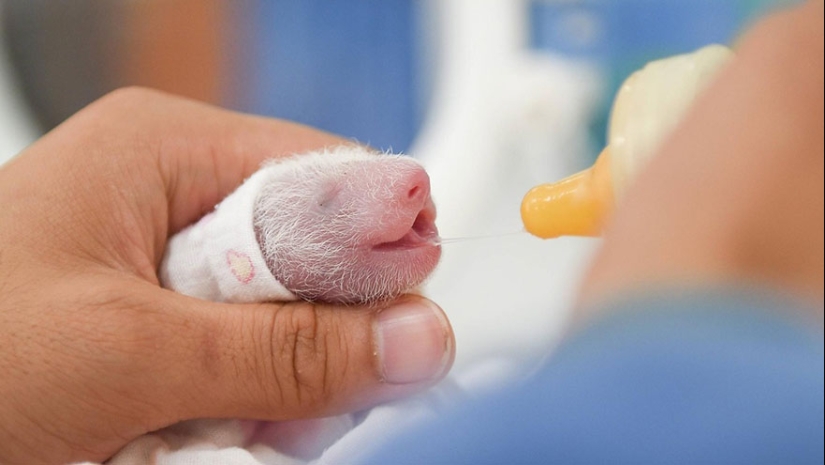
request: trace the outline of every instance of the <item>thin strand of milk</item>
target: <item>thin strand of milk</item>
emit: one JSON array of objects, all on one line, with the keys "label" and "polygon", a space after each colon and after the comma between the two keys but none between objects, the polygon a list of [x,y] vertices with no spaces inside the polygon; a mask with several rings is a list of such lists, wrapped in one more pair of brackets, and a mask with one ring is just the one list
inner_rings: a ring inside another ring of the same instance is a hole
[{"label": "thin strand of milk", "polygon": [[522,229],[522,230],[510,232],[494,234],[475,236],[470,236],[450,238],[440,238],[433,242],[436,245],[440,245],[445,244],[478,240],[496,238],[511,236],[516,235],[520,235],[526,233],[526,231]]}]

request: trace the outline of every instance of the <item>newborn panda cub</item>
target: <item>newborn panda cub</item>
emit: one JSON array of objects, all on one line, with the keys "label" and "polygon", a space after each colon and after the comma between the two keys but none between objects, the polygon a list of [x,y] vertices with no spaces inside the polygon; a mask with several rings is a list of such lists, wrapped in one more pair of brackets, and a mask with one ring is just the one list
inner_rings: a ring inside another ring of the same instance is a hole
[{"label": "newborn panda cub", "polygon": [[214,301],[245,302],[305,300],[344,304],[369,303],[392,298],[421,284],[437,265],[441,253],[435,221],[436,213],[430,194],[429,178],[420,164],[408,157],[374,153],[358,146],[342,146],[327,151],[311,152],[269,162],[220,203],[213,212],[170,239],[160,270],[162,286],[188,295]]},{"label": "newborn panda cub", "polygon": [[[423,168],[413,159],[397,155],[377,154],[357,146],[343,146],[330,150],[297,155],[267,163],[217,206],[214,211],[170,239],[159,272],[162,285],[177,292],[204,299],[227,302],[248,302],[305,300],[344,304],[369,303],[393,298],[420,285],[436,266],[441,254],[435,222],[436,211],[430,196],[429,178]],[[352,414],[335,417],[287,422],[237,422],[244,438],[236,445],[265,444],[287,456],[307,460],[315,457],[355,425]]]}]

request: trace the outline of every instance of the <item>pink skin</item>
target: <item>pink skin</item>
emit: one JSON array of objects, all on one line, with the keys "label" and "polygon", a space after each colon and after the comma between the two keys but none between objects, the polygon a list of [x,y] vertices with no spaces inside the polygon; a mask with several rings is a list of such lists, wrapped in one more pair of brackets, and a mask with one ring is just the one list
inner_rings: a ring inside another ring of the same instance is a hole
[{"label": "pink skin", "polygon": [[[421,166],[407,158],[376,155],[367,160],[353,160],[313,172],[313,180],[302,180],[301,191],[288,193],[287,181],[277,181],[262,195],[283,196],[282,201],[257,210],[263,217],[256,219],[256,231],[261,245],[273,274],[285,286],[302,299],[338,303],[368,302],[392,298],[421,284],[437,265],[441,253],[435,221],[436,213],[430,194],[429,177]],[[264,233],[264,221],[272,227]]]}]

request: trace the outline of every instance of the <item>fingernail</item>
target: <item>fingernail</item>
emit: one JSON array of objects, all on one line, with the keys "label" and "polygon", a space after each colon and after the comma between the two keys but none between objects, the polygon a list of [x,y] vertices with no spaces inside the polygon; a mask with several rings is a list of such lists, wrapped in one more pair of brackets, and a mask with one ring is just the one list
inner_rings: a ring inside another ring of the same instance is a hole
[{"label": "fingernail", "polygon": [[384,381],[394,384],[406,384],[433,380],[442,377],[452,359],[454,348],[448,322],[442,312],[432,304],[424,301],[402,303],[384,310],[377,315],[374,324],[374,332],[378,358]]}]

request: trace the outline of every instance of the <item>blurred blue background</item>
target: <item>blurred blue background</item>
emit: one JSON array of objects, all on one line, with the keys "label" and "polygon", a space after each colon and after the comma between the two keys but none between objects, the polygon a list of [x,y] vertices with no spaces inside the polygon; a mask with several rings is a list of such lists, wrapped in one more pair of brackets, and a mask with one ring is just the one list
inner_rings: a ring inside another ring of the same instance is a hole
[{"label": "blurred blue background", "polygon": [[[434,78],[420,74],[433,69],[422,65],[429,58],[420,56],[428,25],[422,23],[424,2],[405,0],[378,1],[374,0],[274,0],[257,2],[252,6],[254,54],[248,61],[252,78],[250,90],[239,104],[243,110],[295,120],[347,136],[381,149],[408,150],[426,114],[427,102],[420,101],[425,83]],[[610,98],[624,77],[651,59],[690,51],[712,42],[729,44],[749,21],[773,7],[790,2],[779,0],[536,0],[528,2],[529,46],[539,52],[548,51],[600,65],[609,84],[599,116],[592,123],[594,137],[603,143]]]},{"label": "blurred blue background", "polygon": [[401,0],[382,1],[370,0],[274,0],[257,2],[254,6],[253,42],[256,53],[250,59],[251,90],[242,104],[244,110],[298,121],[351,137],[376,148],[404,150],[410,146],[422,117],[420,107],[416,105],[416,2]]},{"label": "blurred blue background", "polygon": [[592,0],[569,1],[535,0],[530,3],[530,46],[539,51],[552,51],[574,58],[592,61],[600,65],[608,84],[599,115],[593,123],[594,135],[601,147],[605,143],[607,119],[612,98],[625,78],[651,60],[692,51],[710,43],[732,45],[737,36],[752,21],[775,7],[792,3],[786,0]]},{"label": "blurred blue background", "polygon": [[[499,1],[423,0],[141,0],[134,1],[78,0],[69,3],[46,0],[0,0],[0,28],[4,45],[0,53],[0,121],[8,121],[1,130],[0,161],[8,158],[39,133],[48,130],[89,102],[116,87],[133,84],[154,87],[244,111],[306,123],[385,150],[406,151],[412,146],[431,112],[433,91],[441,79],[438,58],[457,16],[469,16]],[[603,142],[605,124],[612,95],[623,78],[649,60],[697,48],[711,42],[730,43],[749,21],[776,6],[793,2],[784,0],[514,0],[508,3],[527,17],[519,22],[527,51],[558,55],[597,66],[606,85],[600,91],[601,109],[589,123],[596,146]],[[31,122],[29,130],[20,130],[20,118]],[[505,16],[492,21],[510,21]]]}]

